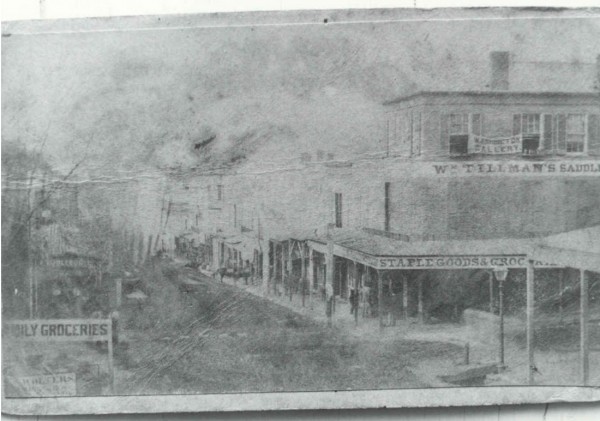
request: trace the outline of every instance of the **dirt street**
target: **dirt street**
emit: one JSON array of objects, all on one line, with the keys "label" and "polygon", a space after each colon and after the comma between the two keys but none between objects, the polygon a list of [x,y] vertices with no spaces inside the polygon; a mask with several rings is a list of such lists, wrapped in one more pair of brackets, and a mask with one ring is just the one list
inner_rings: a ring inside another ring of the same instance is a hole
[{"label": "dirt street", "polygon": [[[327,327],[269,301],[180,267],[177,281],[165,284],[150,300],[162,300],[159,311],[152,312],[152,302],[145,304],[146,309],[133,305],[124,309],[126,343],[117,354],[117,394],[249,392],[389,388],[418,388],[428,386],[425,382],[416,377],[411,370],[421,359],[460,359],[461,348],[451,344],[405,340],[377,340],[370,336],[364,339]],[[182,278],[191,276],[197,284],[192,288],[177,288]],[[139,323],[140,312],[153,323]],[[140,327],[132,329],[135,318]]]}]

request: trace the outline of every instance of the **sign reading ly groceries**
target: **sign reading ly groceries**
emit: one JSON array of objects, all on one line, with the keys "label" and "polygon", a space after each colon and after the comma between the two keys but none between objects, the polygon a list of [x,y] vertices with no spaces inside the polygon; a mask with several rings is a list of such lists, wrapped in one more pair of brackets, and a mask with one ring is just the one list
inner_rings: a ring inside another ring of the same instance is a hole
[{"label": "sign reading ly groceries", "polygon": [[10,340],[43,341],[69,341],[73,342],[98,341],[107,341],[111,340],[111,321],[103,319],[51,319],[47,320],[23,320],[4,322],[3,336]]}]

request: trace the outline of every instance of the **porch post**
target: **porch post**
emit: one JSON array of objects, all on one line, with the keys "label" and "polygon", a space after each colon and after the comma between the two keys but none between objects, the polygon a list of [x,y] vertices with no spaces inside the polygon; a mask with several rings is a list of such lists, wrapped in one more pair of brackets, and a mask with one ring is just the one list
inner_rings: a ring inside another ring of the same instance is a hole
[{"label": "porch post", "polygon": [[[358,265],[356,261],[354,261],[353,281],[354,283],[354,295],[353,299],[355,300],[354,304],[355,306],[354,308],[354,312],[355,326],[359,325],[358,324],[358,304],[359,300],[358,281]],[[353,303],[351,303],[352,307]]]},{"label": "porch post", "polygon": [[293,278],[291,275],[292,275],[292,255],[294,240],[289,239],[288,244],[288,255],[287,264],[289,267],[287,271],[286,269],[287,279],[289,298],[291,302],[292,300],[293,287],[291,283]]},{"label": "porch post", "polygon": [[314,281],[314,253],[312,247],[309,246],[309,250],[308,275],[308,286],[309,302],[309,306],[312,310],[313,306],[312,301],[312,296]]},{"label": "porch post", "polygon": [[505,281],[499,279],[498,286],[498,297],[499,303],[498,305],[499,319],[498,340],[499,344],[498,363],[498,367],[501,371],[505,369],[504,352],[505,351],[504,344],[504,303],[503,305],[504,298],[504,294],[503,290]]},{"label": "porch post", "polygon": [[[330,229],[332,228],[328,224],[327,230],[327,234],[328,240],[327,244],[326,267],[325,287],[326,293],[326,308],[328,308],[327,314],[328,320],[328,325],[331,326],[333,319],[333,310],[335,293],[334,288],[334,251],[334,245],[333,240],[331,237]],[[328,283],[331,288],[328,290]],[[330,296],[327,291],[331,292]]]},{"label": "porch post", "polygon": [[269,290],[270,276],[270,241],[265,232],[264,234],[264,238],[259,240],[261,242],[262,256],[262,290],[264,296],[268,295]]},{"label": "porch post", "polygon": [[[285,265],[286,267],[285,258],[285,244],[282,240],[281,245],[281,288],[283,288],[284,289],[283,293],[285,294],[285,287],[286,283],[285,278]],[[279,288],[276,289],[279,291]]]},{"label": "porch post", "polygon": [[305,246],[304,242],[299,243],[300,252],[301,256],[301,272],[300,289],[302,296],[302,307],[305,307],[306,292],[309,291],[307,287],[308,279],[307,281],[306,271],[305,250]]},{"label": "porch post", "polygon": [[561,325],[563,322],[563,293],[564,285],[563,286],[564,279],[564,269],[559,269],[559,274],[558,272],[559,278],[559,319]]},{"label": "porch post", "polygon": [[534,385],[534,380],[533,376],[535,367],[534,362],[534,328],[533,324],[534,308],[534,267],[533,260],[528,260],[526,281],[527,301],[527,309],[526,314],[527,320],[526,339],[527,343],[528,365],[528,385]]},{"label": "porch post", "polygon": [[489,280],[489,310],[490,314],[494,314],[494,277],[492,273],[493,272],[488,272]]},{"label": "porch post", "polygon": [[581,363],[581,382],[583,386],[587,386],[589,379],[589,354],[588,321],[589,317],[588,310],[588,280],[584,269],[580,269],[580,341]]},{"label": "porch post", "polygon": [[418,314],[419,322],[424,322],[424,315],[423,294],[423,277],[419,277],[418,282]]},{"label": "porch post", "polygon": [[[369,296],[365,296],[364,293],[362,297],[363,307],[362,314],[363,318],[367,316],[372,316],[372,310],[370,306]],[[372,287],[371,280],[371,266],[365,266],[365,275],[364,280],[363,287],[368,287],[370,292]],[[368,307],[369,312],[367,315],[367,308]],[[363,288],[363,292],[365,292],[365,288]]]},{"label": "porch post", "polygon": [[408,320],[409,315],[408,310],[408,279],[405,277],[403,277],[403,288],[402,286],[403,294],[403,310],[404,320]]},{"label": "porch post", "polygon": [[378,315],[380,330],[383,330],[384,325],[383,324],[383,307],[382,303],[383,299],[383,289],[382,291],[383,285],[381,271],[377,268],[376,272],[378,287]]}]

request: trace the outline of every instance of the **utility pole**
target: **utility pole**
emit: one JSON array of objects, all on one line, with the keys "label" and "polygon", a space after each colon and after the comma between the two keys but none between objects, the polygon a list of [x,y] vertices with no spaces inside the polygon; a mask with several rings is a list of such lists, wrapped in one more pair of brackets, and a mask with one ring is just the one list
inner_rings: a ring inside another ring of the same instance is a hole
[{"label": "utility pole", "polygon": [[303,241],[300,245],[301,263],[301,286],[300,286],[302,297],[302,307],[305,307],[305,297],[307,290],[307,284],[306,265],[305,258],[306,260],[305,251],[305,244]]},{"label": "utility pole", "polygon": [[33,190],[33,181],[34,173],[32,169],[29,181],[29,187],[27,190],[27,195],[28,211],[26,215],[30,215],[27,221],[27,243],[28,269],[29,291],[29,315],[30,319],[34,319],[34,272],[33,267],[34,261],[33,257],[32,236],[32,229],[31,222],[33,218],[33,200],[32,196]]},{"label": "utility pole", "polygon": [[326,291],[330,291],[330,293],[326,295],[327,302],[326,304],[328,321],[328,325],[332,327],[332,317],[335,293],[334,288],[333,282],[334,274],[334,257],[333,252],[334,246],[332,238],[331,230],[334,224],[327,224],[327,239],[326,274]]},{"label": "utility pole", "polygon": [[352,304],[354,307],[354,312],[355,326],[358,326],[358,317],[359,293],[358,270],[358,265],[356,261],[354,261],[353,270],[354,291],[354,295],[353,299],[356,300]]}]

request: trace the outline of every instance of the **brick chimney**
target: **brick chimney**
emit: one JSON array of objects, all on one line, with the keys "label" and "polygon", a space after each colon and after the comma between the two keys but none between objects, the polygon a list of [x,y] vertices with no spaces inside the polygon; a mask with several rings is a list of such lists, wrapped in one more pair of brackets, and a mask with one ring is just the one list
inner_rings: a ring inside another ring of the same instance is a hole
[{"label": "brick chimney", "polygon": [[509,80],[510,58],[509,51],[493,51],[490,55],[491,74],[490,85],[491,90],[498,91],[505,91],[509,90]]}]

